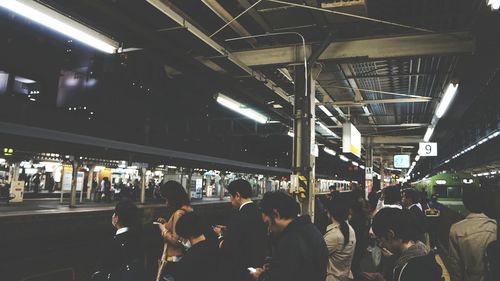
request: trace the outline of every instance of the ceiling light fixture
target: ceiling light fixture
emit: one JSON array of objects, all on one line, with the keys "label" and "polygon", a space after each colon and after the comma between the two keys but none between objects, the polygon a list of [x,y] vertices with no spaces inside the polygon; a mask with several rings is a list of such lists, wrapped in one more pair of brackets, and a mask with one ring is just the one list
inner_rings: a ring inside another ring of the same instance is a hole
[{"label": "ceiling light fixture", "polygon": [[336,134],[327,127],[327,126],[320,122],[317,122],[317,123],[321,128],[322,129],[325,131],[324,135],[328,135],[332,136],[336,138],[339,138],[337,134]]},{"label": "ceiling light fixture", "polygon": [[435,128],[430,126],[428,127],[423,139],[426,143],[427,142],[431,139],[434,129]]},{"label": "ceiling light fixture", "polygon": [[339,157],[342,161],[347,162],[349,161],[349,159],[343,155],[340,155]]},{"label": "ceiling light fixture", "polygon": [[332,117],[334,115],[323,105],[319,105],[318,108],[320,108],[328,117]]},{"label": "ceiling light fixture", "polygon": [[292,131],[288,131],[287,135],[288,133],[288,137],[289,136],[293,138],[294,137],[294,133]]},{"label": "ceiling light fixture", "polygon": [[216,96],[216,101],[220,104],[232,110],[253,120],[262,124],[264,124],[268,122],[268,117],[265,116],[252,109],[251,109],[240,103],[220,93],[219,92]]},{"label": "ceiling light fixture", "polygon": [[78,22],[51,9],[35,1],[27,0],[10,0],[8,1],[0,1],[0,6],[5,8],[28,19],[47,27],[94,48],[107,53],[116,53],[119,47],[119,43]]},{"label": "ceiling light fixture", "polygon": [[363,105],[362,108],[364,112],[366,115],[370,115],[371,114],[367,106],[365,105]]},{"label": "ceiling light fixture", "polygon": [[490,6],[491,10],[495,11],[500,9],[500,0],[488,0],[488,6]]},{"label": "ceiling light fixture", "polygon": [[337,154],[335,151],[327,147],[324,147],[323,150],[327,153],[334,156]]},{"label": "ceiling light fixture", "polygon": [[437,118],[441,118],[445,114],[457,92],[458,84],[456,84],[450,83],[444,94],[442,99],[441,100],[435,113]]},{"label": "ceiling light fixture", "polygon": [[342,126],[342,124],[337,118],[332,116],[333,117],[330,117],[332,121],[336,123],[338,126]]}]

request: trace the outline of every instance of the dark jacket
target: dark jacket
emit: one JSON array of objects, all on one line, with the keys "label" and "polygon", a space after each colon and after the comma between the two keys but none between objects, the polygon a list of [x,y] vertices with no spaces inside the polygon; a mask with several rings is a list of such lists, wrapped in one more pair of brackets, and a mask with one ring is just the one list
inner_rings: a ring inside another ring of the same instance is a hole
[{"label": "dark jacket", "polygon": [[247,267],[262,267],[265,258],[266,248],[266,239],[267,229],[262,220],[261,214],[254,202],[245,205],[233,216],[227,226],[227,230],[224,234],[224,241],[222,245],[221,252],[222,263],[226,265],[225,271],[225,279],[230,280],[251,280]]},{"label": "dark jacket", "polygon": [[421,242],[426,242],[426,240],[424,234],[429,232],[428,231],[428,227],[425,215],[423,211],[416,205],[413,205],[409,210],[413,218],[418,229],[418,237]]},{"label": "dark jacket", "polygon": [[326,272],[328,260],[328,251],[324,240],[321,234],[312,223],[309,216],[302,216],[293,220],[281,234],[277,239],[274,253],[269,270],[262,274],[262,280],[271,281],[324,281],[326,278]]},{"label": "dark jacket", "polygon": [[176,281],[197,281],[201,280],[206,281],[214,281],[219,280],[219,255],[216,243],[209,242],[205,240],[198,243],[191,247],[184,255],[178,265],[177,274],[174,276]]},{"label": "dark jacket", "polygon": [[396,262],[393,275],[393,281],[443,281],[442,270],[435,258],[435,254],[433,252],[429,252],[426,246],[420,242],[416,242],[418,243],[403,252]]},{"label": "dark jacket", "polygon": [[105,250],[102,256],[103,260],[99,273],[92,279],[95,280],[131,281],[140,281],[145,280],[144,274],[145,270],[143,266],[143,256],[140,243],[139,235],[134,230],[129,230],[129,231],[116,235],[107,244],[108,246]]}]

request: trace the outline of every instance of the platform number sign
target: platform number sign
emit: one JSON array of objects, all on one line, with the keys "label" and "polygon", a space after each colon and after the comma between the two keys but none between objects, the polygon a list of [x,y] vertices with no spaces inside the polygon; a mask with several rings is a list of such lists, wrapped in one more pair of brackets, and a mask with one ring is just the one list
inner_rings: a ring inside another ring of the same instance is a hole
[{"label": "platform number sign", "polygon": [[437,156],[437,143],[433,142],[420,142],[419,145],[419,149],[418,154],[423,157],[428,156]]}]

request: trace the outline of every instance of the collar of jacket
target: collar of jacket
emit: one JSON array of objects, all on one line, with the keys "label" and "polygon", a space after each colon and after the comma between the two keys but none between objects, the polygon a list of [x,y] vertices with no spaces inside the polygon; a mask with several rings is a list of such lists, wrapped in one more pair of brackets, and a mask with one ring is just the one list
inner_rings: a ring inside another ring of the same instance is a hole
[{"label": "collar of jacket", "polygon": [[326,230],[327,232],[335,228],[337,228],[341,225],[337,222],[334,222],[328,225]]},{"label": "collar of jacket", "polygon": [[311,224],[311,221],[310,216],[306,215],[302,215],[304,216],[300,216],[294,219],[290,223],[285,229],[283,232],[283,234],[293,231],[302,227],[308,224]]},{"label": "collar of jacket", "polygon": [[490,219],[488,216],[483,213],[471,213],[465,218],[468,219],[475,219],[477,218]]}]

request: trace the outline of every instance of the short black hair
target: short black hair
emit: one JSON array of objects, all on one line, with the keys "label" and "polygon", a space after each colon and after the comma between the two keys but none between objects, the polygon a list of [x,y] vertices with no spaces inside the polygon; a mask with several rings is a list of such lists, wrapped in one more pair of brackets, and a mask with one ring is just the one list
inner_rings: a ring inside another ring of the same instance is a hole
[{"label": "short black hair", "polygon": [[395,204],[401,202],[401,191],[399,186],[387,186],[384,190],[384,204],[389,205]]},{"label": "short black hair", "polygon": [[412,188],[406,188],[402,191],[406,198],[411,199],[413,203],[417,203],[420,202],[420,197],[418,191]]},{"label": "short black hair", "polygon": [[176,224],[176,233],[180,236],[187,239],[200,236],[204,233],[204,229],[203,222],[200,216],[194,212],[187,212],[179,218]]},{"label": "short black hair", "polygon": [[243,179],[238,179],[233,181],[228,185],[227,189],[228,191],[233,197],[236,196],[236,193],[239,193],[242,198],[251,198],[252,194],[252,190],[251,186],[249,182]]},{"label": "short black hair", "polygon": [[487,198],[485,189],[480,187],[471,187],[467,188],[464,188],[463,191],[463,200],[462,198],[463,203],[467,210],[468,210],[473,213],[482,213],[486,210],[485,209]]},{"label": "short black hair", "polygon": [[130,227],[135,226],[138,222],[138,209],[136,205],[131,201],[127,199],[124,199],[119,202],[115,207],[115,208],[114,212],[117,217],[118,215],[119,222],[125,227]]},{"label": "short black hair", "polygon": [[168,204],[172,206],[176,210],[185,205],[189,205],[190,203],[189,197],[186,192],[183,186],[179,182],[175,181],[168,181],[160,187],[160,194],[168,200]]},{"label": "short black hair", "polygon": [[377,212],[373,219],[372,226],[373,231],[375,235],[381,237],[385,237],[388,231],[391,230],[394,232],[396,239],[401,239],[405,242],[412,240],[418,240],[419,234],[420,234],[413,217],[408,210],[403,210],[396,208],[384,208]]},{"label": "short black hair", "polygon": [[300,207],[298,203],[292,198],[286,194],[277,190],[276,192],[269,192],[265,193],[263,199],[261,203],[261,210],[266,216],[274,217],[274,213],[273,210],[276,210],[279,214],[281,218],[287,219],[296,218],[300,212]]}]

